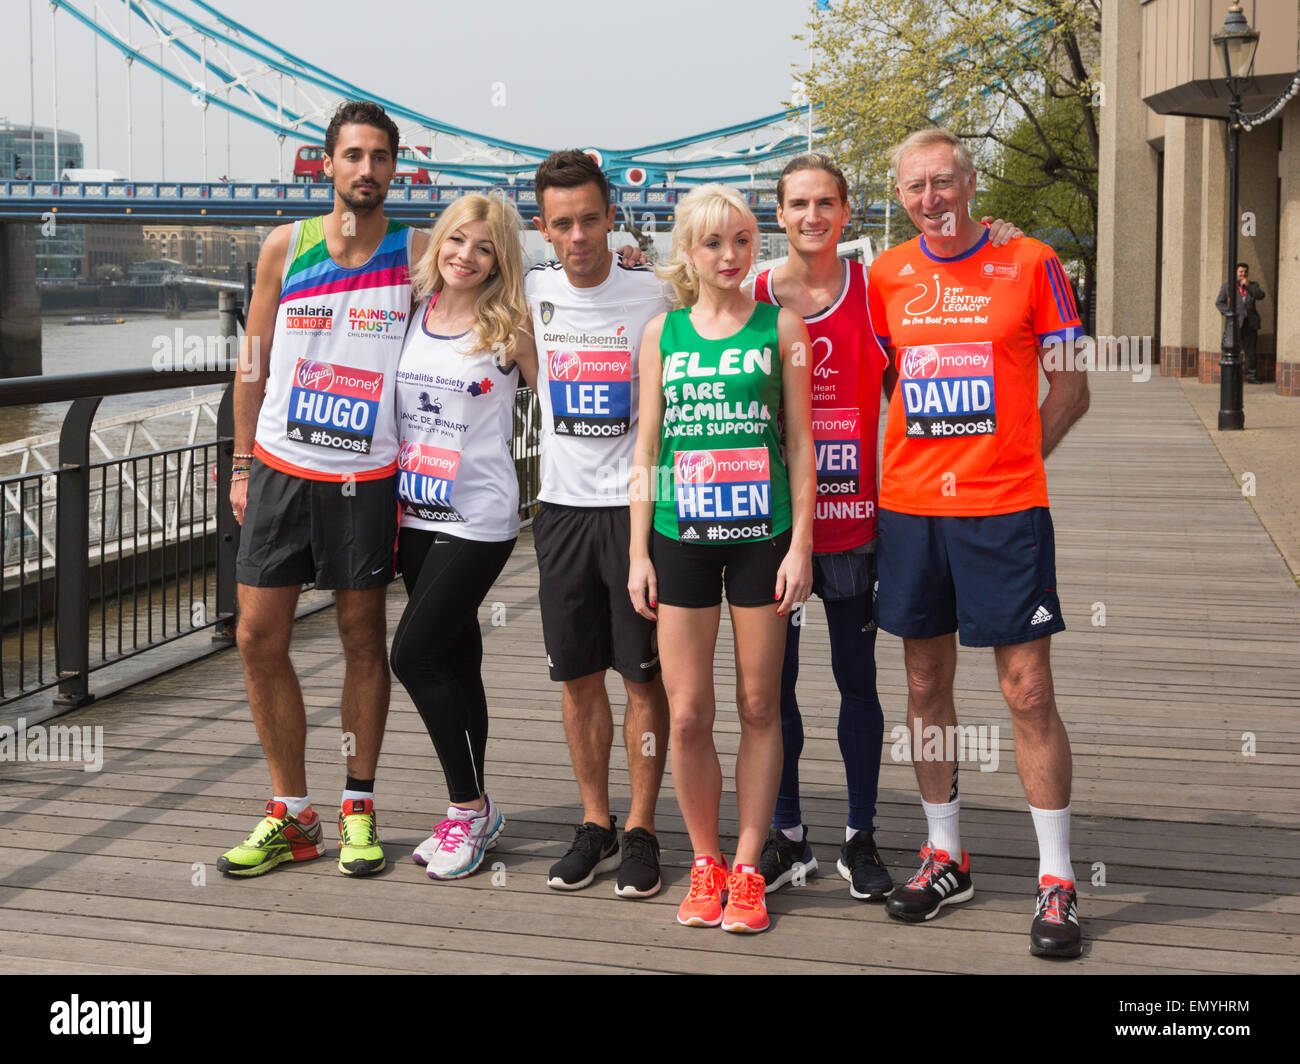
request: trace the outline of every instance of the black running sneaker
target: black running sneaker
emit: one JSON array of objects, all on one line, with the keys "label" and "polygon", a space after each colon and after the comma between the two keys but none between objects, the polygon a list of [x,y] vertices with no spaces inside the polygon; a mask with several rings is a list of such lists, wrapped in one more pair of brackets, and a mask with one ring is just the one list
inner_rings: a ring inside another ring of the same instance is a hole
[{"label": "black running sneaker", "polygon": [[585,822],[576,829],[573,842],[567,853],[550,868],[547,884],[554,889],[565,890],[577,890],[588,886],[598,872],[605,872],[617,868],[621,862],[617,835],[615,831],[616,816],[611,815],[609,829],[604,828],[592,822]]},{"label": "black running sneaker", "polygon": [[883,902],[894,889],[893,881],[878,852],[872,831],[858,830],[854,837],[843,844],[837,866],[840,876],[850,882],[850,896],[860,900]]},{"label": "black running sneaker", "polygon": [[780,829],[771,829],[760,857],[759,872],[766,884],[765,893],[770,893],[790,883],[799,875],[805,878],[816,873],[818,865],[808,842],[807,830],[805,826],[803,841],[793,842]]},{"label": "black running sneaker", "polygon": [[660,869],[660,848],[656,835],[640,827],[626,830],[623,836],[621,859],[615,892],[618,896],[626,898],[646,898],[657,894],[661,888]]},{"label": "black running sneaker", "polygon": [[944,905],[968,901],[974,894],[971,878],[969,854],[963,850],[961,864],[952,860],[946,851],[933,849],[927,845],[920,852],[923,864],[904,886],[895,888],[886,901],[886,912],[891,916],[907,922],[922,922],[933,918]]},{"label": "black running sneaker", "polygon": [[1082,936],[1076,908],[1076,894],[1073,882],[1045,874],[1040,880],[1035,915],[1031,925],[1031,955],[1069,959],[1077,957],[1082,953]]}]

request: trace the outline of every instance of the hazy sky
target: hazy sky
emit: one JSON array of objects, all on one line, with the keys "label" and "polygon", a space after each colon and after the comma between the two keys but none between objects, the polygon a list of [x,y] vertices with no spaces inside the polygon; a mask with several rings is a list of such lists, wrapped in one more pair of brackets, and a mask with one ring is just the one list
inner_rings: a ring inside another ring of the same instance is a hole
[{"label": "hazy sky", "polygon": [[[633,147],[744,121],[779,110],[790,99],[793,67],[807,64],[806,46],[792,37],[802,31],[813,5],[799,0],[757,0],[720,4],[683,0],[630,5],[602,0],[372,0],[293,2],[278,0],[211,0],[224,14],[305,59],[367,90],[461,127],[543,147]],[[101,143],[97,145],[93,34],[64,10],[56,14],[58,126],[81,134],[87,164],[127,172],[125,62],[108,44],[98,46],[99,123]],[[181,87],[167,84],[160,107],[160,77],[137,65],[133,73],[134,174],[136,178],[198,179],[202,174],[200,111]],[[31,112],[29,79],[34,69],[36,123],[49,126],[53,121],[50,6],[33,0],[0,0],[5,28],[4,60],[0,65],[0,116],[25,125]],[[233,117],[229,120],[230,176],[265,181],[275,165],[277,152],[274,134]],[[214,106],[207,113],[209,179],[227,172],[227,117]],[[121,30],[125,21],[121,0],[100,0],[99,9]],[[71,0],[90,17],[96,0]],[[28,6],[34,17],[33,49],[28,48]],[[142,23],[135,21],[132,40],[142,41]],[[180,10],[192,10],[187,0],[170,0]],[[287,140],[282,158],[289,167],[292,148]]]}]

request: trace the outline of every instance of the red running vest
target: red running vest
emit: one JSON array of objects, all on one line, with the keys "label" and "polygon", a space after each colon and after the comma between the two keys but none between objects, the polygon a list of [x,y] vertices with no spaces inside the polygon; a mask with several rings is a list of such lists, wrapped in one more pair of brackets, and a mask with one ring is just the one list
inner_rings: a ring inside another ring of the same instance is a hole
[{"label": "red running vest", "polygon": [[[817,474],[817,496],[812,545],[815,553],[834,553],[862,546],[875,538],[877,502],[877,455],[882,379],[887,360],[873,330],[868,305],[866,268],[856,261],[844,260],[844,282],[835,303],[804,321],[812,340],[812,424]],[[770,271],[764,271],[754,280],[754,299],[777,305],[771,289]]]}]

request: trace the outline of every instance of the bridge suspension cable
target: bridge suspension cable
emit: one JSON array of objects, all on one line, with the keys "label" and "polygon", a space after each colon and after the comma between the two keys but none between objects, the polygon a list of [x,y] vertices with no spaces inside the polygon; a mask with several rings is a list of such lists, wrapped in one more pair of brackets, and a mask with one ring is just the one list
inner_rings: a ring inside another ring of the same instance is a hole
[{"label": "bridge suspension cable", "polygon": [[[207,111],[212,105],[272,133],[280,146],[285,138],[323,142],[326,123],[340,99],[374,99],[395,119],[408,145],[430,141],[427,153],[416,148],[408,162],[453,179],[510,183],[529,174],[551,149],[469,130],[365,89],[288,50],[201,0],[51,0],[51,17],[61,10],[123,56],[127,70],[128,172],[134,168],[130,142],[133,132],[131,76],[137,65],[160,77],[160,90],[169,83],[184,90],[202,111],[205,178]],[[677,178],[745,182],[772,175],[776,162],[803,149],[802,111],[778,111],[741,123],[639,147],[613,148],[591,146],[606,172],[618,183],[672,183]]]}]

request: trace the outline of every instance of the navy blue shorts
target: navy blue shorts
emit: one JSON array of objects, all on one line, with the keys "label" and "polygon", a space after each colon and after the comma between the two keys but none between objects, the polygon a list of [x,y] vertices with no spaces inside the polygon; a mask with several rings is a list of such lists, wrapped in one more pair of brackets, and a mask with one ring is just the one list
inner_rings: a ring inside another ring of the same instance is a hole
[{"label": "navy blue shorts", "polygon": [[1015,645],[1065,630],[1056,588],[1054,533],[1049,509],[1037,507],[1013,513],[981,517],[921,516],[879,510],[877,557],[879,586],[877,609],[878,627],[901,638],[926,639],[958,632],[961,645],[974,647]]}]

